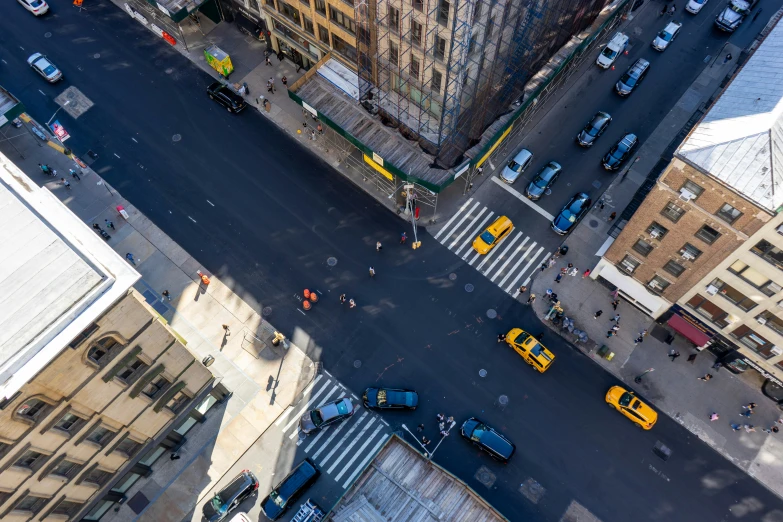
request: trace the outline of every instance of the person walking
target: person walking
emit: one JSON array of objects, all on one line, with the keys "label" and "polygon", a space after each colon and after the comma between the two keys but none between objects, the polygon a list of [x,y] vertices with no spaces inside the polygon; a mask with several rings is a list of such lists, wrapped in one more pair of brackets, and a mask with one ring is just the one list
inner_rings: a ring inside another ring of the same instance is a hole
[{"label": "person walking", "polygon": [[400,244],[404,245],[405,244],[407,240],[407,236],[405,232],[402,232],[400,242]]},{"label": "person walking", "polygon": [[619,323],[620,316],[621,315],[617,314],[610,320],[613,322]]},{"label": "person walking", "polygon": [[287,87],[287,77],[284,75],[281,79],[281,83],[283,84],[286,89]]},{"label": "person walking", "polygon": [[38,165],[41,170],[44,174],[48,175],[50,174],[50,170],[48,166],[40,163]]},{"label": "person walking", "polygon": [[132,253],[126,253],[126,258],[129,262],[135,266],[136,264],[134,257]]},{"label": "person walking", "polygon": [[65,178],[61,178],[60,183],[68,190],[72,189],[70,184]]},{"label": "person walking", "polygon": [[672,350],[671,350],[668,355],[670,358],[672,363],[673,362],[674,362],[676,358],[680,357],[680,353],[678,351]]},{"label": "person walking", "polygon": [[618,324],[616,324],[611,327],[611,330],[615,332],[619,331],[620,327],[620,325]]},{"label": "person walking", "polygon": [[747,433],[751,433],[756,431],[754,426],[749,424],[745,424],[744,427],[744,428]]},{"label": "person walking", "polygon": [[319,122],[317,125],[317,130],[319,134],[319,135],[323,135],[323,133],[324,133],[322,124]]},{"label": "person walking", "polygon": [[699,353],[693,353],[695,354],[690,354],[687,359],[687,362],[693,364],[698,354]]},{"label": "person walking", "polygon": [[226,336],[232,335],[231,334],[229,325],[225,324],[223,324],[222,327],[224,331]]},{"label": "person walking", "polygon": [[436,416],[438,422],[444,422],[446,417],[445,416],[444,414],[440,413],[439,412]]},{"label": "person walking", "polygon": [[524,294],[527,290],[527,286],[523,285],[519,287],[517,293],[520,294]]},{"label": "person walking", "polygon": [[636,346],[641,343],[643,342],[643,338],[640,336],[634,340],[634,346]]},{"label": "person walking", "polygon": [[748,418],[753,414],[753,410],[746,410],[742,412],[741,411],[740,415],[745,417]]},{"label": "person walking", "polygon": [[372,279],[375,275],[375,271],[373,267],[371,265],[369,268],[369,275]]},{"label": "person walking", "polygon": [[169,301],[171,301],[171,298],[170,293],[168,290],[164,290],[161,295]]},{"label": "person walking", "polygon": [[423,432],[425,425],[422,423],[417,426],[417,432]]},{"label": "person walking", "polygon": [[589,276],[592,270],[588,269],[584,271],[582,277],[583,279]]},{"label": "person walking", "polygon": [[608,218],[607,222],[609,222],[613,221],[616,217],[616,212],[613,211]]},{"label": "person walking", "polygon": [[527,301],[527,304],[532,305],[536,298],[536,295],[533,293],[532,292]]},{"label": "person walking", "polygon": [[611,305],[616,312],[617,309],[618,304],[619,306],[619,299],[615,299],[615,300],[611,302]]},{"label": "person walking", "polygon": [[376,252],[380,252],[382,249],[382,245],[380,241],[377,241],[376,244]]},{"label": "person walking", "polygon": [[733,57],[732,56],[729,52],[724,58],[723,64],[727,63],[728,61],[732,60]]},{"label": "person walking", "polygon": [[554,281],[559,284],[562,278],[562,274],[558,274],[555,279]]},{"label": "person walking", "polygon": [[768,428],[763,428],[762,431],[769,434],[775,434],[779,432],[779,428],[778,427],[773,425],[772,427]]},{"label": "person walking", "polygon": [[81,180],[79,175],[78,174],[74,169],[70,169],[69,172],[74,179],[78,181],[80,181]]},{"label": "person walking", "polygon": [[103,229],[96,223],[94,223],[93,226],[94,229],[98,231],[100,231]]},{"label": "person walking", "polygon": [[340,304],[344,304],[346,301],[346,294],[342,293],[344,294],[340,294],[339,299]]},{"label": "person walking", "polygon": [[670,15],[674,15],[674,14],[676,11],[676,4],[672,4],[669,9],[668,12]]},{"label": "person walking", "polygon": [[425,447],[429,445],[431,441],[425,436],[422,436],[421,441],[422,443]]},{"label": "person walking", "polygon": [[112,221],[105,219],[105,223],[107,227],[113,230],[117,230],[116,229]]},{"label": "person walking", "polygon": [[579,269],[575,267],[570,269],[569,275],[573,277],[577,276]]},{"label": "person walking", "polygon": [[730,426],[735,432],[739,431],[742,427],[743,426],[735,423],[731,423]]},{"label": "person walking", "polygon": [[719,415],[716,412],[712,412],[710,416],[710,421],[713,422],[720,419]]},{"label": "person walking", "polygon": [[353,308],[356,307],[356,303],[355,303],[354,299],[350,299],[349,302],[349,308]]},{"label": "person walking", "polygon": [[612,337],[612,336],[616,335],[616,332],[612,330],[608,330],[607,333],[606,337],[607,339]]},{"label": "person walking", "polygon": [[265,58],[265,64],[268,66],[272,66],[272,63],[270,59],[268,53]]},{"label": "person walking", "polygon": [[743,405],[742,407],[743,409],[752,410],[757,406],[757,404],[753,402],[752,402],[747,405]]},{"label": "person walking", "polygon": [[500,343],[505,341],[506,339],[506,335],[501,333],[502,334],[498,334],[497,338],[497,342]]},{"label": "person walking", "polygon": [[602,310],[598,310],[594,315],[594,319],[598,319],[603,313],[603,311]]},{"label": "person walking", "polygon": [[553,267],[556,263],[556,256],[552,256],[548,262],[548,266],[549,268]]},{"label": "person walking", "polygon": [[704,377],[699,377],[698,379],[703,381],[705,382],[709,381],[713,376],[710,374],[708,373],[703,376]]}]

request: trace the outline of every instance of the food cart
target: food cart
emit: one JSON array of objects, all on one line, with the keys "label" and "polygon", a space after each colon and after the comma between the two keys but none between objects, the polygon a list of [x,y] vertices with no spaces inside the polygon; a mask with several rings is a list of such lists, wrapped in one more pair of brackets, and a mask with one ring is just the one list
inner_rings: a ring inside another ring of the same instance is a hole
[{"label": "food cart", "polygon": [[205,57],[208,64],[220,74],[226,78],[232,73],[234,68],[229,55],[225,52],[215,45],[211,45],[204,50]]}]

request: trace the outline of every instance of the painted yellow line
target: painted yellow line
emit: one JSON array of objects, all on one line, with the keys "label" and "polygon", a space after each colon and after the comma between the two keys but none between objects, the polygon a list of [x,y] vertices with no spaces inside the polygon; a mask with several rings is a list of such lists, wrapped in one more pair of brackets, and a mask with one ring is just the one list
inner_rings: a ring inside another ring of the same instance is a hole
[{"label": "painted yellow line", "polygon": [[66,152],[65,151],[64,147],[60,146],[60,145],[55,143],[51,141],[47,141],[47,144],[52,148],[62,153]]}]

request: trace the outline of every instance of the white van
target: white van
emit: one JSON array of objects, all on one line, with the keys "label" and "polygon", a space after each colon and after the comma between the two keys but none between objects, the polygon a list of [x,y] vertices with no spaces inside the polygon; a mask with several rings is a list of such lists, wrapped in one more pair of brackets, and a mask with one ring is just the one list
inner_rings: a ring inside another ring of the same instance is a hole
[{"label": "white van", "polygon": [[227,522],[252,522],[251,519],[248,514],[247,514],[243,512],[238,512]]},{"label": "white van", "polygon": [[608,69],[614,62],[618,56],[626,50],[629,42],[629,37],[621,32],[617,32],[611,39],[599,55],[596,61],[596,64],[603,69]]}]

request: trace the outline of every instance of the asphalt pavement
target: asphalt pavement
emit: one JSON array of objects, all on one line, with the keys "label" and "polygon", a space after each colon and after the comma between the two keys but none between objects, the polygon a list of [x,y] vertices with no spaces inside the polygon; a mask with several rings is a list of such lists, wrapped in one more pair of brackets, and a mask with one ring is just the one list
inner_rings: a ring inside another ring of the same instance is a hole
[{"label": "asphalt pavement", "polygon": [[[385,416],[391,426],[427,424],[427,437],[436,438],[435,415],[440,411],[461,421],[475,415],[505,432],[519,449],[509,465],[494,464],[454,433],[439,447],[434,459],[468,483],[511,520],[557,520],[576,501],[604,522],[634,520],[761,520],[779,513],[783,502],[669,418],[663,417],[651,432],[643,432],[605,405],[603,394],[619,381],[559,339],[544,339],[558,359],[547,373],[539,376],[505,345],[495,343],[496,335],[518,325],[535,333],[545,330],[534,315],[436,241],[425,237],[423,248],[415,251],[396,243],[403,226],[399,220],[251,109],[236,117],[209,101],[204,91],[212,79],[107,1],[95,0],[87,11],[56,5],[52,16],[37,20],[16,5],[0,23],[0,83],[22,99],[33,117],[45,123],[57,107],[52,98],[74,85],[95,104],[76,120],[60,112],[59,119],[73,137],[66,143],[84,158],[88,149],[99,155],[91,166],[175,240],[241,294],[248,293],[273,310],[269,320],[284,332],[310,335],[311,344],[301,347],[355,393],[372,384],[415,388],[423,399],[416,414]],[[46,53],[65,73],[64,83],[48,85],[23,62],[35,51]],[[297,298],[304,288],[317,289],[323,297],[310,313],[301,312]],[[534,502],[520,492],[520,486],[531,479],[541,486]],[[665,463],[651,451],[659,441],[672,450]],[[342,292],[359,304],[351,310],[337,302]],[[650,79],[627,102],[655,85]],[[374,248],[378,239],[385,245],[379,254]],[[611,134],[600,138],[608,149]],[[370,280],[370,265],[378,274]]]}]

